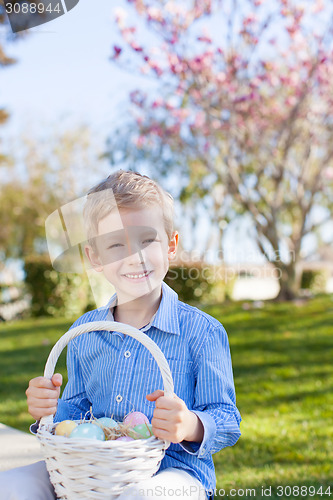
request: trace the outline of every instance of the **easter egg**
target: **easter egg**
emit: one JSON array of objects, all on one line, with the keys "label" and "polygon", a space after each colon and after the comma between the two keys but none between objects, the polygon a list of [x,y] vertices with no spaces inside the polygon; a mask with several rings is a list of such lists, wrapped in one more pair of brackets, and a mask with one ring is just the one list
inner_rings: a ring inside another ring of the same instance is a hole
[{"label": "easter egg", "polygon": [[124,422],[124,423],[129,425],[132,427],[137,426],[135,425],[145,424],[145,423],[149,424],[149,420],[148,420],[147,416],[140,412],[131,412],[125,417]]},{"label": "easter egg", "polygon": [[135,440],[131,437],[127,436],[122,436],[116,439],[118,441],[131,441]]},{"label": "easter egg", "polygon": [[68,437],[71,433],[73,430],[73,429],[77,427],[77,424],[73,421],[69,420],[65,420],[57,424],[57,426],[55,428],[55,434],[59,436],[63,436]]},{"label": "easter egg", "polygon": [[135,439],[142,439],[142,438],[146,439],[152,436],[153,435],[152,428],[151,424],[140,424],[135,426],[127,432],[129,436],[134,438]]},{"label": "easter egg", "polygon": [[113,428],[118,426],[118,423],[114,420],[112,418],[106,417],[101,417],[95,421],[96,424],[102,426],[102,427]]},{"label": "easter egg", "polygon": [[105,440],[105,436],[103,431],[101,427],[93,423],[85,423],[77,426],[71,433],[69,437],[71,438],[90,439],[95,439],[103,441]]}]

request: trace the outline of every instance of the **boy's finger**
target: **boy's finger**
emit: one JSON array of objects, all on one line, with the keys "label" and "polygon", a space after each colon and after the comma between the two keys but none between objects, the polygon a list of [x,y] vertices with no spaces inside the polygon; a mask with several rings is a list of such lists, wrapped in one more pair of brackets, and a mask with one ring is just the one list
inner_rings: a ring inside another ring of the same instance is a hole
[{"label": "boy's finger", "polygon": [[[29,383],[29,388],[37,388],[54,389],[55,385],[50,379],[43,377],[37,377],[35,378],[30,380]],[[61,377],[61,375],[59,374],[55,374],[57,375]],[[59,377],[56,377],[56,381],[58,378]]]},{"label": "boy's finger", "polygon": [[42,417],[46,416],[53,415],[56,413],[57,409],[57,407],[53,406],[55,407],[45,408],[34,408],[34,409],[31,414],[36,420],[38,420]]},{"label": "boy's finger", "polygon": [[146,399],[148,399],[150,401],[155,401],[160,397],[164,395],[164,391],[162,390],[157,390],[152,393],[147,395],[146,394]]},{"label": "boy's finger", "polygon": [[54,386],[59,387],[62,385],[62,375],[58,373],[57,373],[53,375],[51,380]]},{"label": "boy's finger", "polygon": [[168,421],[170,418],[170,410],[163,408],[155,408],[153,414],[153,418],[160,420],[164,420]]},{"label": "boy's finger", "polygon": [[53,399],[44,399],[34,398],[30,398],[29,405],[30,407],[41,408],[53,408],[56,406],[57,402],[57,400]]},{"label": "boy's finger", "polygon": [[56,387],[55,389],[54,387],[49,389],[45,388],[33,388],[29,389],[26,391],[26,395],[31,399],[58,399],[60,391],[60,389]]}]

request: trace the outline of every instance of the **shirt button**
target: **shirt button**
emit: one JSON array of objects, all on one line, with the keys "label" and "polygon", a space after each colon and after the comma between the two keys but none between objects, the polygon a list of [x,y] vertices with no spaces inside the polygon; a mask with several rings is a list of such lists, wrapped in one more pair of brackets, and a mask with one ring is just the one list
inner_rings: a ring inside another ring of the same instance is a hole
[{"label": "shirt button", "polygon": [[116,400],[119,404],[123,399],[123,398],[119,393],[116,397]]},{"label": "shirt button", "polygon": [[125,358],[129,358],[131,355],[131,353],[128,349],[124,354]]}]

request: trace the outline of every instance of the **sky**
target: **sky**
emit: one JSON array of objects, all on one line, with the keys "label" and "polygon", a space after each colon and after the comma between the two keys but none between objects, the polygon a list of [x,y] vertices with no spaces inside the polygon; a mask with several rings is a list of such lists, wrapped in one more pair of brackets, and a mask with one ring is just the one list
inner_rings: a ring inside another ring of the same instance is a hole
[{"label": "sky", "polygon": [[11,113],[9,129],[16,130],[28,122],[52,123],[57,120],[71,120],[71,122],[89,122],[93,128],[107,130],[107,125],[113,123],[119,110],[119,105],[126,96],[127,92],[134,84],[132,75],[120,70],[109,61],[112,46],[119,39],[112,18],[112,13],[117,3],[106,0],[98,0],[98,10],[91,9],[91,0],[81,0],[76,7],[65,15],[42,26],[30,29],[27,36],[9,47],[10,54],[18,59],[18,63],[1,72],[0,101]]}]

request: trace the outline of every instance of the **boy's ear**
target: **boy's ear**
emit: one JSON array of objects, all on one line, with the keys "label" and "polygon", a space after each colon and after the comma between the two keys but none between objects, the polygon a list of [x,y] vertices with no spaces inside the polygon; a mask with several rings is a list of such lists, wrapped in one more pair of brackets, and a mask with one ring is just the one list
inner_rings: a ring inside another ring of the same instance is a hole
[{"label": "boy's ear", "polygon": [[102,272],[103,268],[100,259],[98,255],[93,249],[90,245],[86,245],[84,248],[85,253],[94,270],[97,272]]},{"label": "boy's ear", "polygon": [[172,260],[175,258],[178,244],[178,241],[179,235],[177,231],[174,231],[171,238],[169,242],[168,249],[168,260]]}]

